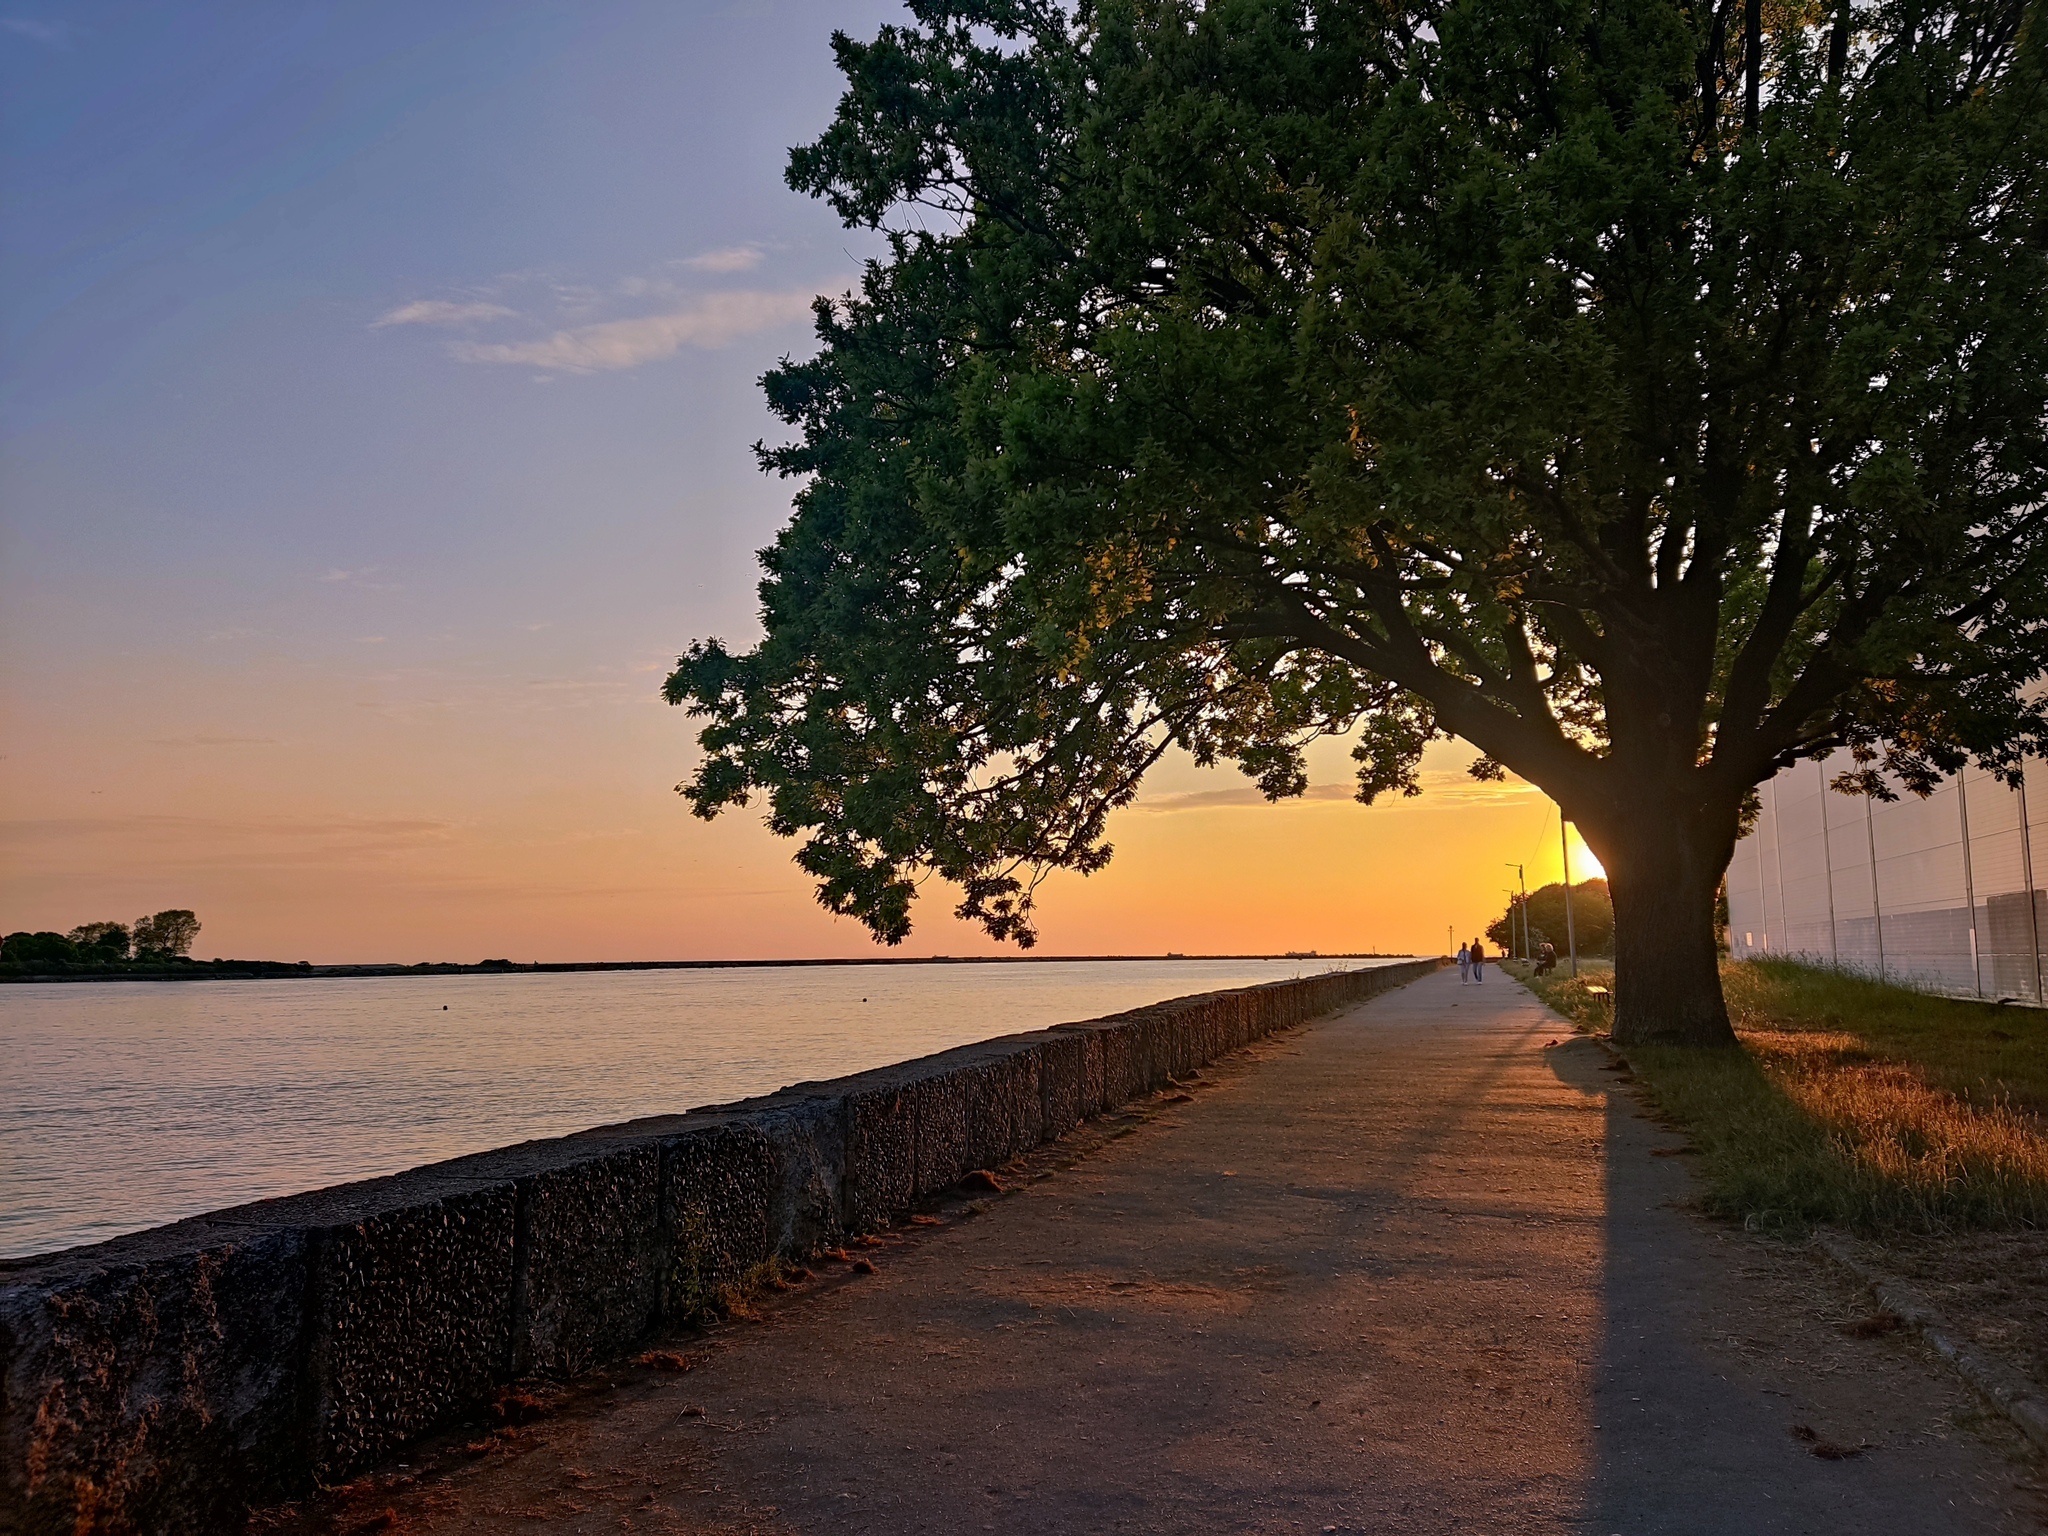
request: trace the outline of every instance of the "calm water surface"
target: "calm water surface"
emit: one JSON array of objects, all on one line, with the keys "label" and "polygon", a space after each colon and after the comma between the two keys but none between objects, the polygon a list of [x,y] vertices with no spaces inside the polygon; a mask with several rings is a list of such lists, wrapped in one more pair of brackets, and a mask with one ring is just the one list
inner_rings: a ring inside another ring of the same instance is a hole
[{"label": "calm water surface", "polygon": [[796,1081],[832,1077],[1004,1034],[1102,1015],[1162,999],[1371,962],[1253,960],[791,968],[223,982],[9,985],[0,995],[0,1258],[88,1243],[228,1205],[381,1174],[539,1136],[769,1092]]}]

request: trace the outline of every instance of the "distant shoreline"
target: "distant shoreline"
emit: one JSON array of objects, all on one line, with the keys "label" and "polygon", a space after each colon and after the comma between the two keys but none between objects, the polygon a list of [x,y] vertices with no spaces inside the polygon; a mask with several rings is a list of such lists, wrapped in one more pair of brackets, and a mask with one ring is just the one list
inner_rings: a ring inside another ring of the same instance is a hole
[{"label": "distant shoreline", "polygon": [[248,960],[189,961],[173,967],[0,973],[0,983],[47,983],[285,979],[341,979],[443,975],[500,975],[622,971],[911,966],[928,965],[1004,965],[1058,963],[1129,963],[1179,961],[1398,960],[1409,956],[1361,952],[1332,953],[1290,952],[1261,954],[1031,955],[821,958],[603,962],[513,962],[328,965]]}]

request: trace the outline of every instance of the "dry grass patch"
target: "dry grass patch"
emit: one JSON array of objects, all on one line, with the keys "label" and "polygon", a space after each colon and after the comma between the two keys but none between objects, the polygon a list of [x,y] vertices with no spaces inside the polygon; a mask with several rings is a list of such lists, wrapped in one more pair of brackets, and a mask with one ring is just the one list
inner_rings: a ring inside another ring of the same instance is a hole
[{"label": "dry grass patch", "polygon": [[[2048,1219],[2048,1016],[1931,996],[1842,974],[1778,961],[1725,966],[1724,982],[1742,1051],[1716,1054],[1655,1047],[1631,1047],[1626,1058],[1658,1108],[1689,1133],[1699,1149],[1708,1207],[1757,1227],[1783,1230],[1827,1222],[1869,1232],[2044,1228]],[[1532,979],[1532,988],[1583,1028],[1606,1028],[1611,973]]]}]

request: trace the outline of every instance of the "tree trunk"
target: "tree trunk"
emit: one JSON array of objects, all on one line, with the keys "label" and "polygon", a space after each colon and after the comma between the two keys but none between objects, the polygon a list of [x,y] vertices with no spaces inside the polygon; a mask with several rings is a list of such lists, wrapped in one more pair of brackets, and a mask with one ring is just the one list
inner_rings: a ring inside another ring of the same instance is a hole
[{"label": "tree trunk", "polygon": [[1613,1039],[1617,1045],[1654,1043],[1727,1048],[1735,1043],[1721,987],[1715,917],[1716,896],[1733,844],[1732,816],[1725,834],[1679,816],[1635,818],[1596,850],[1607,870],[1615,923],[1616,994]]}]

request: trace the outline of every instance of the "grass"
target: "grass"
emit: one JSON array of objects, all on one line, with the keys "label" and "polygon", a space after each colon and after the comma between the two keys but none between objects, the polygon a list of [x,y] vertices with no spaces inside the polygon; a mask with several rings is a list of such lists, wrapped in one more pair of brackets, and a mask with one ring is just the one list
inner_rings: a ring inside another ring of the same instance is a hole
[{"label": "grass", "polygon": [[[1666,1047],[1631,1046],[1625,1059],[1659,1111],[1688,1133],[1701,1158],[1708,1208],[1757,1228],[1786,1231],[1826,1222],[1874,1234],[2048,1227],[2048,1013],[1936,997],[1831,970],[1777,961],[1725,964],[1722,980],[1742,1050],[1703,1054]],[[1580,978],[1524,978],[1547,1002],[1587,1031],[1604,1030],[1611,1016],[1611,971],[1584,971]]]}]

